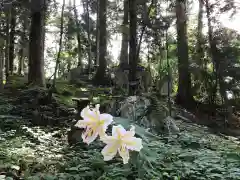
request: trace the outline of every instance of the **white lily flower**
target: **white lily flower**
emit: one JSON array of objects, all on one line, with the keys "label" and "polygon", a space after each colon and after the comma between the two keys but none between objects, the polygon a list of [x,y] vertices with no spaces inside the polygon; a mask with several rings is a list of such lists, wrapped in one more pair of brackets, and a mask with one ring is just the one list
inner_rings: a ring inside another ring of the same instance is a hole
[{"label": "white lily flower", "polygon": [[98,136],[104,136],[108,126],[112,123],[113,119],[113,117],[109,114],[104,114],[106,113],[100,114],[99,108],[100,106],[98,103],[92,111],[89,107],[90,106],[85,107],[81,112],[81,117],[84,119],[78,121],[75,126],[81,128],[85,128],[86,130],[82,135],[83,142],[89,144],[95,140]]},{"label": "white lily flower", "polygon": [[143,139],[134,137],[135,133],[135,128],[133,125],[130,130],[131,131],[127,131],[120,125],[117,126],[113,126],[112,131],[112,136],[105,136],[101,137],[101,139],[106,145],[101,152],[104,157],[104,160],[107,161],[111,160],[117,153],[117,151],[122,158],[124,164],[127,164],[129,160],[129,150],[135,151],[139,151],[138,152],[143,148],[142,144],[142,140]]}]

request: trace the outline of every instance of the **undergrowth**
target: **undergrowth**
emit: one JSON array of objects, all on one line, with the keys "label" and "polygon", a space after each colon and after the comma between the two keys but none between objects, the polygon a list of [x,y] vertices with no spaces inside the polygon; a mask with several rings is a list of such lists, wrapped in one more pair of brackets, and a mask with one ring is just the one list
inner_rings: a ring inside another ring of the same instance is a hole
[{"label": "undergrowth", "polygon": [[236,180],[240,179],[240,147],[236,141],[222,138],[218,136],[211,134],[203,127],[195,125],[181,124],[186,130],[181,133],[178,138],[164,137],[159,137],[159,140],[149,140],[148,147],[151,154],[146,158],[153,158],[151,165],[147,164],[142,164],[143,168],[138,169],[136,164],[123,165],[119,157],[109,162],[104,162],[100,152],[103,146],[100,142],[95,143],[86,148],[81,146],[69,147],[66,141],[66,133],[67,129],[30,127],[22,124],[22,120],[17,120],[18,116],[10,120],[1,118],[0,151],[0,171],[5,172],[14,169],[21,169],[21,176],[25,179],[105,179],[113,180],[114,179],[157,179],[195,179],[202,180],[206,179],[231,180]]},{"label": "undergrowth", "polygon": [[[120,156],[108,162],[104,162],[100,152],[104,145],[98,141],[89,146],[78,145],[70,148],[67,142],[66,134],[68,129],[62,128],[32,127],[28,120],[18,116],[11,116],[7,113],[13,108],[8,97],[0,96],[0,178],[14,179],[14,175],[23,179],[36,180],[44,179],[49,180],[58,179],[97,180],[240,180],[240,142],[233,138],[227,138],[211,134],[207,128],[199,125],[177,121],[177,124],[181,130],[181,134],[174,136],[160,136],[157,138],[146,137],[143,150],[139,155],[131,154],[132,159],[130,164],[123,165]],[[65,91],[62,87],[60,95]],[[73,95],[69,95],[69,98]]]}]

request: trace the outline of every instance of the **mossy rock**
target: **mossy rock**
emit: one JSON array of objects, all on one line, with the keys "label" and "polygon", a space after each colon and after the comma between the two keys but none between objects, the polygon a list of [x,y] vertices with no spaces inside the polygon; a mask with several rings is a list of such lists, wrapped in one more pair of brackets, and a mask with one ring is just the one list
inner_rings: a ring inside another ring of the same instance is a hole
[{"label": "mossy rock", "polygon": [[77,90],[74,95],[77,97],[88,97],[92,94],[88,91],[85,91]]},{"label": "mossy rock", "polygon": [[69,91],[65,90],[61,93],[63,96],[73,96],[73,93]]}]

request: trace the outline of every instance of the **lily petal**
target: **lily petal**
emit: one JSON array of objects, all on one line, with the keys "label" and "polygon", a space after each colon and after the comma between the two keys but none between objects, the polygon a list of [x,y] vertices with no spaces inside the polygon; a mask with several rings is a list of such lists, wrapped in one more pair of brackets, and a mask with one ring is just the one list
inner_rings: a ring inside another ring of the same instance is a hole
[{"label": "lily petal", "polygon": [[119,137],[124,135],[126,132],[126,131],[122,125],[116,125],[118,126],[113,126],[112,131],[112,136],[117,137],[115,138],[119,138]]},{"label": "lily petal", "polygon": [[82,136],[83,142],[87,143],[88,145],[94,141],[97,137],[98,135],[98,131],[95,131],[97,130],[91,127],[87,127],[86,131],[84,132],[83,132]]},{"label": "lily petal", "polygon": [[142,143],[142,139],[134,137],[129,138],[129,137],[127,138],[123,138],[123,142],[126,146],[127,149],[134,151],[138,151],[138,152],[143,148]]},{"label": "lily petal", "polygon": [[93,110],[93,111],[98,118],[100,115],[100,110],[99,112],[100,106],[99,104],[96,104],[94,109]]},{"label": "lily petal", "polygon": [[83,110],[82,108],[81,114],[80,114],[83,119],[88,116],[88,112],[91,111],[88,105],[87,108],[86,106]]},{"label": "lily petal", "polygon": [[127,164],[129,160],[130,156],[129,158],[129,153],[128,149],[124,146],[121,146],[118,150],[119,154],[122,158],[123,160],[123,164]]},{"label": "lily petal", "polygon": [[89,125],[89,121],[87,120],[81,120],[77,121],[77,122],[74,126],[81,128],[85,128]]},{"label": "lily petal", "polygon": [[106,136],[108,135],[100,137],[100,139],[103,143],[108,144],[113,144],[117,142],[119,140],[117,139],[116,138],[112,136]]},{"label": "lily petal", "polygon": [[104,161],[108,161],[112,159],[113,159],[113,157],[117,154],[118,148],[118,144],[116,143],[111,143],[113,144],[108,144],[103,148],[101,152],[104,157]]},{"label": "lily petal", "polygon": [[106,131],[107,130],[103,128],[103,125],[99,125],[97,130],[99,134],[101,140],[101,137],[103,137],[107,136]]},{"label": "lily petal", "polygon": [[130,129],[130,131],[127,131],[124,136],[125,138],[129,137],[130,138],[134,136],[135,134],[135,126],[132,125]]},{"label": "lily petal", "polygon": [[87,119],[91,121],[95,122],[99,121],[99,115],[94,111],[91,111],[87,112],[86,116],[83,118],[86,119],[87,121]]},{"label": "lily petal", "polygon": [[113,122],[113,116],[112,115],[103,113],[104,114],[100,114],[100,120],[103,124],[103,128],[106,132],[107,127]]},{"label": "lily petal", "polygon": [[95,110],[98,111],[99,111],[100,107],[100,104],[96,104],[95,106]]}]

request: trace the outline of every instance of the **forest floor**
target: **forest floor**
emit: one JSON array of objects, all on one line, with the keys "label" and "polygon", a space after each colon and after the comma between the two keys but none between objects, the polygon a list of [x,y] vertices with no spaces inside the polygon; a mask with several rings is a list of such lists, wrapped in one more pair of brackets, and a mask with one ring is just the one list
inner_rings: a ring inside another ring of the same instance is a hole
[{"label": "forest floor", "polygon": [[[214,134],[206,127],[199,125],[178,120],[176,122],[182,132],[177,136],[171,136],[167,137],[161,136],[157,139],[149,139],[148,145],[150,154],[144,163],[135,162],[137,164],[123,165],[120,157],[108,162],[104,162],[100,152],[104,145],[99,142],[95,143],[85,148],[81,146],[70,147],[67,142],[67,133],[68,127],[63,125],[45,126],[39,126],[33,125],[33,121],[29,115],[31,113],[31,107],[26,107],[28,103],[36,98],[34,94],[29,91],[20,90],[16,90],[14,94],[8,91],[4,93],[0,94],[0,179],[29,179],[38,180],[42,179],[51,180],[55,179],[98,180],[171,180],[240,180],[240,141],[233,137],[219,136]],[[53,105],[45,105],[39,109],[40,112],[43,108],[46,112],[46,116],[58,119],[67,121],[71,116],[63,110],[57,115],[51,109]],[[71,94],[68,96],[56,96],[60,102],[62,109],[67,106],[73,106],[71,99]],[[62,84],[58,84],[59,90],[63,94],[67,94]]]}]

